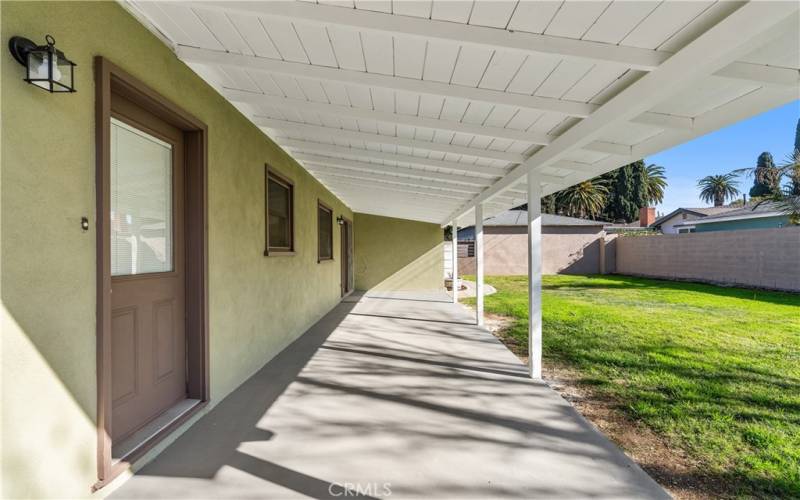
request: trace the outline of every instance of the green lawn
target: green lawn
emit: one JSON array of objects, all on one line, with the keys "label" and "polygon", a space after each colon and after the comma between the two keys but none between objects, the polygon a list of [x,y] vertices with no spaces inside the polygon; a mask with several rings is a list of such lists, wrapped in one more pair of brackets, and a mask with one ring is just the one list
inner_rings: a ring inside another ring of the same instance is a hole
[{"label": "green lawn", "polygon": [[[578,383],[591,384],[593,390],[618,402],[620,411],[647,426],[700,462],[702,471],[736,495],[800,497],[800,295],[614,276],[547,276],[543,286],[543,346],[545,363],[561,363],[577,370],[582,378]],[[516,318],[506,333],[511,349],[527,354],[527,277],[488,277],[486,281],[499,291],[484,300],[487,312]]]}]

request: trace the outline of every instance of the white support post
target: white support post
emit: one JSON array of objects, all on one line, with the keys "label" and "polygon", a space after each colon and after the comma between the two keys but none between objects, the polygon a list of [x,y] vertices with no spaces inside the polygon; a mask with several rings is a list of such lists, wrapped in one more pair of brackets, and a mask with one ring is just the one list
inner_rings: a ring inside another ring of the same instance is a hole
[{"label": "white support post", "polygon": [[529,312],[529,369],[530,377],[534,379],[542,379],[542,277],[541,220],[541,185],[535,173],[530,172],[528,176],[528,248]]},{"label": "white support post", "polygon": [[483,233],[483,204],[478,204],[475,208],[475,232],[474,251],[476,266],[476,324],[480,326],[484,325],[484,256]]},{"label": "white support post", "polygon": [[452,226],[452,281],[453,303],[458,303],[458,231],[457,221],[453,219]]}]

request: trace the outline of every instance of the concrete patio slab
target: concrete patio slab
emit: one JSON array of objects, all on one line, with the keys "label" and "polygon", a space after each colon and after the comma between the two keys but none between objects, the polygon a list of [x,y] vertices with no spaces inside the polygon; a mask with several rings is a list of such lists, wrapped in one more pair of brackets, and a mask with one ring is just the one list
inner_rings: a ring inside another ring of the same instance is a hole
[{"label": "concrete patio slab", "polygon": [[668,498],[667,493],[544,383],[528,380],[526,367],[487,331],[473,324],[472,314],[459,305],[452,304],[448,295],[398,293],[349,298],[223,401],[111,496],[117,498],[485,498]]}]

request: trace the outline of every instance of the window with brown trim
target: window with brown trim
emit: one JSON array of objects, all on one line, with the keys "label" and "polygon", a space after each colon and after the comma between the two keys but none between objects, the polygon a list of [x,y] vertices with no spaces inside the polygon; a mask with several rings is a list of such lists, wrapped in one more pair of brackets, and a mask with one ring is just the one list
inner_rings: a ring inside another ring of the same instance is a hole
[{"label": "window with brown trim", "polygon": [[266,198],[265,202],[266,212],[266,244],[265,255],[293,254],[294,250],[294,236],[293,225],[294,219],[293,194],[293,183],[275,173],[269,166],[265,166],[265,174],[266,184],[265,188]]},{"label": "window with brown trim", "polygon": [[318,261],[333,260],[333,210],[318,200]]}]

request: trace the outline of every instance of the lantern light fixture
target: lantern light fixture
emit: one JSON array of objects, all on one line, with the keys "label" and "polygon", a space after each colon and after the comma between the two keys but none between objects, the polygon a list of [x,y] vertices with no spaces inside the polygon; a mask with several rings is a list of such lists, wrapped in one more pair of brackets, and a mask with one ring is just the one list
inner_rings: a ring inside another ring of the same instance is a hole
[{"label": "lantern light fixture", "polygon": [[336,220],[339,225],[344,225],[345,221],[344,217],[341,215],[339,216],[338,216]]},{"label": "lantern light fixture", "polygon": [[74,68],[76,64],[68,59],[62,51],[55,48],[55,39],[49,34],[45,37],[46,45],[37,46],[34,42],[24,37],[14,36],[9,41],[9,49],[13,57],[26,68],[26,74],[25,81],[52,93],[61,92],[75,92],[74,81]]}]

